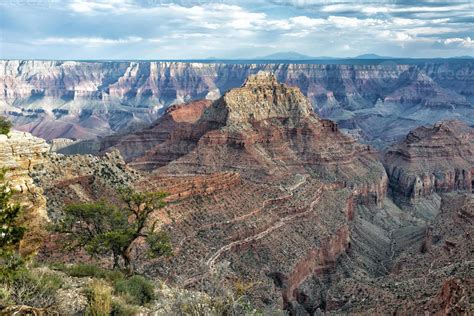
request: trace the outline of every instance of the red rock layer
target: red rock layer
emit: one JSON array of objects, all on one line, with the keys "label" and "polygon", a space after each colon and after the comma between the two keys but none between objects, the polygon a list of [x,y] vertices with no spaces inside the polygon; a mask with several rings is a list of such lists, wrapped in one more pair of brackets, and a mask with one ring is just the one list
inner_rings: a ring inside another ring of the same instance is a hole
[{"label": "red rock layer", "polygon": [[166,164],[170,161],[176,159],[192,150],[199,139],[210,127],[205,124],[201,124],[199,120],[204,110],[211,105],[211,101],[206,100],[202,100],[185,104],[173,106],[167,111],[165,115],[148,128],[124,135],[115,135],[104,138],[101,143],[102,151],[109,151],[117,148],[128,163],[135,159],[131,165],[141,169],[146,169],[155,168]]},{"label": "red rock layer", "polygon": [[167,175],[155,175],[145,178],[135,185],[140,189],[150,191],[165,191],[169,194],[166,199],[167,202],[174,202],[194,196],[206,196],[220,190],[227,190],[234,186],[241,184],[242,181],[238,173],[227,172],[219,173],[205,175],[185,175],[181,176]]}]

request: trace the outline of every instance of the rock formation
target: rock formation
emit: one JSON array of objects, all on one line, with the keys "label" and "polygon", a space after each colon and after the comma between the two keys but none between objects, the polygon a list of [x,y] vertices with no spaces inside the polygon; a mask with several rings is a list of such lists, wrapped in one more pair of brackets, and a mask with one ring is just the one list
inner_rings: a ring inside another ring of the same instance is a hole
[{"label": "rock formation", "polygon": [[429,127],[419,127],[408,134],[405,140],[389,148],[385,156],[385,165],[390,181],[390,190],[396,201],[400,203],[406,202],[413,203],[434,193],[457,191],[464,191],[471,192],[474,172],[474,130],[459,121],[445,121]]},{"label": "rock formation", "polygon": [[41,246],[42,240],[45,234],[45,229],[48,219],[46,208],[46,200],[43,194],[43,190],[35,184],[32,175],[34,169],[42,166],[46,161],[45,156],[50,147],[43,140],[35,137],[28,133],[12,131],[7,135],[0,135],[0,169],[6,169],[5,179],[11,188],[16,191],[13,201],[20,203],[24,211],[24,220],[27,228],[27,232],[20,246],[20,251],[25,254],[29,254],[33,253]]},{"label": "rock formation", "polygon": [[151,165],[159,166],[163,165],[189,152],[195,145],[199,139],[210,127],[198,121],[206,108],[210,106],[211,101],[204,100],[170,107],[164,115],[150,126],[144,129],[132,133],[112,135],[101,140],[100,145],[102,151],[114,149],[118,149],[126,161],[131,161],[138,157],[142,156],[151,150],[159,154],[155,155],[155,159]]},{"label": "rock formation", "polygon": [[227,90],[240,86],[248,76],[262,70],[273,72],[279,81],[298,87],[311,101],[315,110],[321,117],[337,121],[341,128],[348,129],[363,140],[379,147],[383,147],[405,135],[410,130],[418,126],[449,118],[461,119],[472,125],[473,121],[472,97],[474,93],[471,83],[474,72],[472,60],[453,59],[449,60],[392,60],[388,63],[376,64],[372,61],[348,62],[344,61],[315,64],[277,64],[150,62],[87,62],[65,61],[0,61],[0,81],[2,85],[0,96],[0,111],[7,113],[18,128],[49,140],[63,137],[81,139],[107,135],[120,130],[126,131],[151,123],[171,105],[202,99],[217,99]]},{"label": "rock formation", "polygon": [[64,205],[71,203],[91,201],[103,198],[109,198],[114,196],[117,189],[130,185],[141,177],[138,173],[127,166],[118,151],[113,151],[102,156],[82,155],[65,155],[53,153],[48,153],[42,165],[32,169],[31,175],[37,184],[43,189],[47,199],[46,209],[50,218],[55,219],[61,216]]}]

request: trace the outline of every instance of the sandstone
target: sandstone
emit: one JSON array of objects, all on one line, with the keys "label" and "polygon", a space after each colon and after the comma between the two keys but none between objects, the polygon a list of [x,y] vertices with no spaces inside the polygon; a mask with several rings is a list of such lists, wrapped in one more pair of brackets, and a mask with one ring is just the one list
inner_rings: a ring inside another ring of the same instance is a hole
[{"label": "sandstone", "polygon": [[17,192],[14,196],[14,200],[19,202],[22,206],[24,210],[24,216],[26,224],[28,230],[21,244],[21,251],[25,254],[30,254],[35,252],[41,245],[41,240],[44,236],[45,232],[45,226],[48,220],[46,209],[46,200],[43,194],[43,190],[35,184],[32,175],[34,168],[41,168],[46,161],[45,156],[49,149],[45,141],[30,134],[23,132],[12,131],[7,135],[0,135],[0,169],[6,169],[5,179],[12,189]]},{"label": "sandstone", "polygon": [[[172,287],[188,289],[177,292],[205,297],[215,290],[215,276],[222,266],[229,268],[219,281],[220,286],[231,289],[238,283],[252,284],[247,293],[253,305],[264,311],[279,308],[294,314],[334,313],[417,314],[436,309],[457,312],[469,309],[464,300],[470,283],[458,280],[468,280],[472,266],[472,243],[468,234],[472,231],[473,205],[469,189],[469,182],[455,171],[452,180],[435,180],[439,174],[448,174],[452,168],[467,170],[472,152],[472,130],[455,121],[413,131],[405,141],[389,149],[383,166],[378,153],[370,146],[359,144],[353,138],[342,133],[337,123],[319,117],[311,111],[311,103],[299,89],[280,83],[272,73],[258,73],[248,78],[239,88],[232,89],[214,101],[206,100],[171,107],[163,116],[150,126],[102,139],[101,156],[48,154],[47,163],[33,175],[48,196],[48,210],[54,220],[66,203],[106,198],[115,201],[115,190],[123,184],[145,191],[165,191],[169,193],[167,207],[154,213],[158,228],[169,233],[175,254],[170,258],[149,259],[142,255],[146,249],[139,243],[135,244],[136,266],[139,272],[156,279],[165,279]],[[70,255],[50,242],[42,254],[44,260],[60,259],[73,262],[91,260],[83,254]],[[433,211],[429,217],[412,212],[396,199],[397,195],[411,203],[421,203]],[[424,188],[412,196],[417,178],[426,173],[433,174],[435,181],[429,176]],[[159,308],[172,308],[167,302],[173,293],[165,288]],[[139,65],[135,65],[134,73],[140,73]]]}]

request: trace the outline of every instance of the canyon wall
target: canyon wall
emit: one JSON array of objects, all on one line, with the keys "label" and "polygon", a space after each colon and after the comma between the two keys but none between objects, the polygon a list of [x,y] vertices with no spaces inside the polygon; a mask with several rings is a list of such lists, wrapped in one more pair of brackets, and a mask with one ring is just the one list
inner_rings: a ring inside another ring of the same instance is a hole
[{"label": "canyon wall", "polygon": [[0,169],[5,169],[5,180],[12,190],[16,192],[13,196],[13,201],[18,203],[23,207],[22,220],[26,225],[27,231],[20,245],[20,251],[24,254],[30,254],[35,252],[41,245],[41,241],[45,234],[45,226],[48,220],[48,216],[46,210],[46,200],[43,195],[43,191],[34,181],[32,174],[35,169],[42,167],[46,160],[45,156],[50,147],[42,139],[35,137],[28,133],[12,131],[7,135],[0,135]]},{"label": "canyon wall", "polygon": [[171,105],[202,99],[217,99],[229,89],[241,86],[247,76],[262,70],[273,72],[279,81],[298,87],[311,101],[315,110],[320,116],[337,121],[341,128],[347,129],[363,141],[382,147],[398,139],[417,126],[449,118],[461,119],[472,125],[474,124],[473,100],[474,62],[470,60],[444,60],[396,61],[355,61],[335,63],[273,64],[236,62],[232,63],[158,62],[127,62],[23,61],[0,61],[0,81],[2,85],[0,96],[0,112],[8,114],[15,124],[16,128],[47,139],[64,137],[84,139],[107,135],[120,130],[138,128],[151,122],[161,115]]}]

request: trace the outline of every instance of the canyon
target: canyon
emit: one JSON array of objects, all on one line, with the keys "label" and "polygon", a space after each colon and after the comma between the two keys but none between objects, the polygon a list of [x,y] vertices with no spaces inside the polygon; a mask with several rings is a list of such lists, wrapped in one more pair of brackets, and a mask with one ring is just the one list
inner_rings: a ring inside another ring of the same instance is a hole
[{"label": "canyon", "polygon": [[[142,191],[164,191],[169,193],[167,207],[155,213],[159,228],[170,235],[174,250],[172,258],[146,259],[142,245],[137,244],[133,251],[139,273],[181,288],[210,292],[214,275],[223,271],[222,283],[231,289],[237,282],[251,283],[248,294],[253,304],[265,313],[277,307],[295,315],[312,315],[324,312],[336,313],[403,314],[437,313],[441,315],[473,312],[473,257],[472,229],[474,209],[472,182],[474,168],[473,129],[461,121],[446,121],[413,129],[382,153],[340,130],[343,122],[336,123],[314,113],[314,104],[305,90],[279,80],[278,75],[256,70],[235,87],[217,97],[171,106],[153,123],[135,127],[100,139],[96,155],[65,155],[48,151],[45,142],[26,133],[12,132],[26,140],[22,147],[30,149],[41,163],[30,165],[31,157],[8,150],[0,151],[2,162],[17,156],[23,164],[8,166],[32,180],[45,200],[48,218],[53,221],[60,217],[63,206],[75,201],[91,201],[106,197],[113,200],[116,189],[125,184]],[[54,236],[50,236],[39,255],[43,260],[85,261],[87,257],[80,254],[72,256],[54,245]],[[16,137],[0,135],[1,148],[7,148]],[[470,87],[456,86],[465,94]],[[429,103],[435,107],[436,97]],[[199,97],[210,96],[203,92]]]},{"label": "canyon", "polygon": [[468,59],[424,59],[418,60],[363,60],[304,62],[286,64],[236,61],[218,63],[214,62],[94,61],[87,62],[71,61],[36,61],[6,60],[0,61],[0,80],[2,87],[0,98],[0,111],[9,116],[18,129],[49,140],[57,138],[82,139],[92,139],[122,131],[128,131],[149,125],[166,112],[169,106],[203,99],[216,100],[227,90],[241,86],[248,76],[262,70],[274,73],[279,81],[298,87],[309,98],[314,110],[319,116],[336,121],[341,129],[357,137],[360,141],[379,148],[384,148],[403,137],[411,130],[423,124],[431,124],[444,119],[460,119],[473,126],[473,92],[474,68],[473,61]]}]

